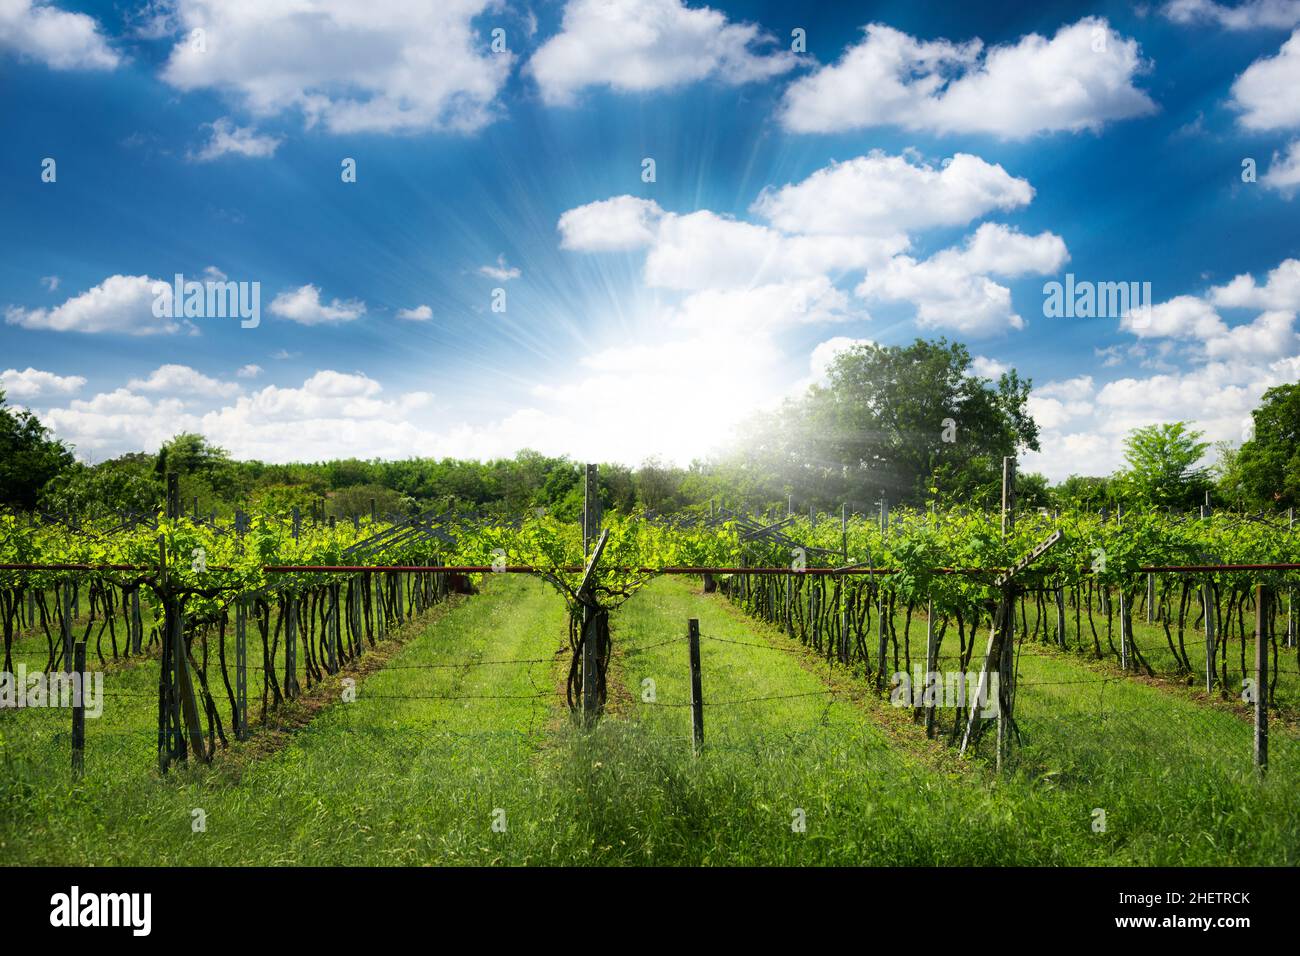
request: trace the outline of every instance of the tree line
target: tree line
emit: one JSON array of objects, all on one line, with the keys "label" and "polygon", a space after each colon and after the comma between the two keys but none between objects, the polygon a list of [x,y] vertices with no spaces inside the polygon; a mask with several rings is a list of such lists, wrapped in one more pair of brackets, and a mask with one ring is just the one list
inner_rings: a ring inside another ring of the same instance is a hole
[{"label": "tree line", "polygon": [[[883,498],[891,504],[996,506],[1001,493],[1001,458],[1039,450],[1039,430],[1027,406],[1033,383],[1012,370],[994,380],[976,374],[969,350],[958,342],[917,340],[905,346],[858,345],[836,355],[822,383],[747,422],[731,445],[710,458],[679,467],[653,458],[636,467],[610,462],[600,467],[599,494],[606,509],[672,512],[708,510],[710,501],[753,512],[774,509],[872,511]],[[0,390],[0,506],[65,514],[147,513],[162,507],[165,473],[178,473],[185,506],[227,517],[237,508],[286,514],[292,508],[349,518],[370,514],[413,514],[430,507],[453,507],[508,515],[542,507],[564,520],[577,520],[582,508],[583,463],[530,450],[488,461],[422,458],[395,460],[345,458],[323,462],[279,464],[237,460],[199,434],[179,433],[154,453],[132,452],[92,466],[81,462],[31,412],[9,406]],[[1190,510],[1203,503],[1245,509],[1286,509],[1300,500],[1300,383],[1270,388],[1253,414],[1253,436],[1241,444],[1219,443],[1208,467],[1205,437],[1182,422],[1159,423],[1130,431],[1124,442],[1125,467],[1108,476],[1072,476],[1054,485],[1035,472],[1018,475],[1017,492],[1020,507],[1152,508]]]}]

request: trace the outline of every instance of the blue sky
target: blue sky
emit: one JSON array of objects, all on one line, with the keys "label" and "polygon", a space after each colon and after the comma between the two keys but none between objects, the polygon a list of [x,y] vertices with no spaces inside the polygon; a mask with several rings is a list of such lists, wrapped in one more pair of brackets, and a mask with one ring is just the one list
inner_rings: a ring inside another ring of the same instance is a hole
[{"label": "blue sky", "polygon": [[[1295,312],[1300,309],[1300,1],[1143,4],[807,4],[633,0],[380,2],[246,3],[209,0],[55,4],[18,1],[0,11],[0,242],[0,384],[91,461],[158,444],[179,430],[200,430],[239,456],[281,461],[334,456],[507,455],[523,447],[632,464],[652,455],[683,462],[726,444],[733,424],[814,382],[835,350],[858,339],[893,344],[941,334],[967,343],[987,375],[1012,366],[1032,379],[1044,450],[1024,463],[1053,477],[1113,470],[1125,430],[1147,422],[1192,419],[1213,439],[1238,442],[1263,389],[1300,378]],[[229,318],[157,319],[154,283],[175,276],[260,284],[261,323],[250,329]],[[1043,284],[1069,274],[1093,282],[1150,282],[1153,307],[1123,317],[1045,317]],[[356,161],[356,182],[342,181],[344,159]]]}]

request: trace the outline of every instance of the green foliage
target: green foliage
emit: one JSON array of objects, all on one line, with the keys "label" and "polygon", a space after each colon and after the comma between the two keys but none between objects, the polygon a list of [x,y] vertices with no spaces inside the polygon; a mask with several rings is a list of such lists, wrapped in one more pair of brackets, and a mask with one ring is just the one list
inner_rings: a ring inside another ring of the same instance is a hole
[{"label": "green foliage", "polygon": [[1209,446],[1200,440],[1202,432],[1190,430],[1184,421],[1141,427],[1130,431],[1124,442],[1126,461],[1129,467],[1122,479],[1132,488],[1134,499],[1158,507],[1190,508],[1196,504],[1208,486],[1207,473],[1196,466]]},{"label": "green foliage", "polygon": [[1023,449],[1038,449],[1038,430],[1027,409],[1030,383],[1013,371],[1003,374],[996,384],[973,373],[971,356],[963,344],[920,340],[907,347],[861,344],[838,354],[827,371],[827,385],[813,385],[805,397],[788,402],[778,413],[760,417],[751,425],[745,457],[751,468],[776,474],[787,485],[823,508],[845,500],[866,504],[884,494],[890,501],[918,503],[937,496],[983,494],[999,472],[1001,459]]},{"label": "green foliage", "polygon": [[0,504],[30,510],[37,505],[41,490],[46,483],[74,467],[75,461],[70,448],[50,436],[49,432],[31,412],[6,407],[4,391],[0,389]]},{"label": "green foliage", "polygon": [[1244,443],[1232,462],[1232,474],[1220,483],[1241,494],[1253,505],[1287,508],[1300,506],[1300,383],[1275,387],[1264,393],[1259,407],[1253,412],[1254,436]]}]

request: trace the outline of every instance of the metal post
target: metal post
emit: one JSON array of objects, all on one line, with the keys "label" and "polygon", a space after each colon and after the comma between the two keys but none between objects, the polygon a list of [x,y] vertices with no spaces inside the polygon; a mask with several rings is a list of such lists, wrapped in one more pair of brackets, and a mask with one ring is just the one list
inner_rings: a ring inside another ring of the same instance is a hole
[{"label": "metal post", "polygon": [[691,675],[691,696],[693,752],[699,754],[703,746],[704,736],[702,685],[702,675],[699,640],[699,624],[697,619],[688,619],[688,638]]}]

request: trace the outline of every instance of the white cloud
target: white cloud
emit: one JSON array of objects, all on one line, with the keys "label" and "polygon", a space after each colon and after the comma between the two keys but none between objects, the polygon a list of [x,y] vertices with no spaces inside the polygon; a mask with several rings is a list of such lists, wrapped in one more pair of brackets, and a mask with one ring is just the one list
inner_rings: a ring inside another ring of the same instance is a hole
[{"label": "white cloud", "polygon": [[[676,311],[666,318],[668,325],[691,330],[730,331],[738,335],[763,335],[794,326],[848,320],[848,296],[822,275],[812,278],[745,288],[700,290],[686,297]],[[853,317],[866,318],[865,313]]]},{"label": "white cloud", "polygon": [[871,154],[820,169],[798,184],[791,184],[774,191],[765,189],[750,209],[781,229],[790,232],[891,236],[901,232],[964,224],[995,210],[1009,210],[1029,204],[1035,193],[1028,181],[1010,176],[1003,167],[966,153],[957,153],[939,168],[876,150]]},{"label": "white cloud", "polygon": [[680,0],[568,0],[563,13],[561,32],[547,40],[532,57],[525,70],[537,81],[546,104],[570,105],[581,90],[602,85],[621,92],[640,92],[673,87],[710,78],[734,85],[768,79],[794,68],[798,59],[754,25],[730,23],[724,14],[708,7],[689,8]]},{"label": "white cloud", "polygon": [[62,376],[46,371],[36,369],[29,366],[26,370],[8,369],[0,373],[0,391],[4,392],[9,400],[26,400],[54,395],[67,395],[77,391],[87,383],[83,376]]},{"label": "white cloud", "polygon": [[191,155],[197,161],[211,161],[226,155],[235,155],[248,158],[265,158],[273,156],[283,138],[258,133],[253,127],[238,127],[228,118],[222,117],[204,126],[211,131],[210,137],[199,152]]},{"label": "white cloud", "polygon": [[396,314],[399,319],[414,321],[427,321],[432,319],[433,315],[431,307],[426,304],[422,304],[412,308],[400,309]]},{"label": "white cloud", "polygon": [[1187,338],[1205,340],[1224,334],[1227,328],[1211,304],[1196,296],[1182,295],[1147,309],[1135,309],[1121,318],[1120,328],[1142,338]]},{"label": "white cloud", "polygon": [[1095,392],[1093,376],[1088,375],[1081,375],[1069,379],[1052,381],[1033,389],[1034,394],[1047,398],[1057,398],[1069,403],[1086,402],[1092,398]]},{"label": "white cloud", "polygon": [[994,380],[999,379],[1001,375],[1011,370],[1011,366],[998,360],[978,355],[972,358],[971,371],[977,376]]},{"label": "white cloud", "polygon": [[479,274],[499,281],[508,281],[520,278],[522,274],[520,268],[508,266],[504,254],[500,254],[495,265],[483,265],[478,269]]},{"label": "white cloud", "polygon": [[10,305],[5,312],[6,323],[30,329],[92,333],[104,332],[143,335],[178,332],[182,327],[170,318],[157,318],[153,315],[154,287],[166,288],[169,304],[171,284],[146,276],[113,275],[94,287],[51,309],[27,309]]},{"label": "white cloud", "polygon": [[[488,0],[300,0],[290,3],[232,2],[228,0],[176,0],[174,25],[181,32],[161,75],[168,83],[184,91],[210,89],[228,93],[254,116],[266,117],[292,110],[300,111],[309,127],[319,124],[335,134],[417,132],[440,130],[475,131],[491,121],[496,111],[495,101],[510,72],[514,54],[490,52],[473,19],[496,5]],[[203,29],[204,48],[192,41],[192,30]]]},{"label": "white cloud", "polygon": [[127,388],[134,391],[157,392],[168,394],[192,394],[227,397],[237,394],[241,390],[237,383],[223,382],[205,375],[190,367],[178,364],[165,364],[156,369],[145,379],[134,379],[128,382]]},{"label": "white cloud", "polygon": [[899,235],[888,237],[820,235],[788,235],[766,227],[724,217],[705,209],[684,215],[664,214],[645,262],[645,282],[654,287],[682,290],[698,290],[712,288],[740,288],[792,281],[851,270],[860,271],[907,247],[906,236]]},{"label": "white cloud", "polygon": [[1233,83],[1231,104],[1242,113],[1238,120],[1245,128],[1256,130],[1288,129],[1300,127],[1300,97],[1296,92],[1300,87],[1300,29],[1283,44],[1277,56],[1261,58],[1250,65]]},{"label": "white cloud", "polygon": [[39,61],[51,68],[61,70],[81,69],[111,70],[121,62],[118,54],[109,48],[96,20],[89,15],[65,11],[43,0],[3,0],[0,4],[0,49],[10,50],[24,57]]},{"label": "white cloud", "polygon": [[312,325],[353,321],[366,313],[365,303],[358,300],[342,301],[336,298],[327,305],[321,302],[320,291],[314,284],[308,284],[292,291],[280,292],[270,304],[270,311],[277,316],[308,326]]},{"label": "white cloud", "polygon": [[1247,30],[1261,28],[1288,29],[1300,23],[1300,0],[1246,0],[1233,6],[1209,0],[1171,0],[1162,8],[1162,13],[1171,20],[1183,24],[1214,23],[1228,30]]},{"label": "white cloud", "polygon": [[[1125,351],[1116,346],[1097,351],[1105,368],[1117,363],[1122,350],[1157,372],[1147,377],[1126,376],[1097,386],[1088,375],[1035,388],[1031,408],[1043,431],[1041,453],[1026,456],[1024,468],[1042,471],[1055,481],[1072,473],[1107,474],[1122,466],[1122,439],[1131,429],[1149,424],[1186,421],[1205,433],[1206,441],[1241,441],[1243,427],[1266,389],[1300,379],[1300,337],[1295,333],[1296,304],[1300,299],[1300,260],[1287,260],[1271,271],[1262,285],[1246,273],[1204,295],[1180,295],[1151,309],[1148,324],[1125,328],[1140,339]],[[1251,322],[1228,327],[1214,306],[1227,309],[1264,309]]]},{"label": "white cloud", "polygon": [[1275,152],[1269,169],[1261,181],[1265,186],[1280,191],[1288,198],[1294,195],[1300,184],[1300,139],[1289,144],[1285,155]]},{"label": "white cloud", "polygon": [[246,364],[237,370],[236,376],[240,378],[252,379],[261,375],[263,371],[261,366],[254,364]]},{"label": "white cloud", "polygon": [[1292,259],[1285,260],[1269,272],[1264,285],[1258,285],[1250,274],[1238,275],[1225,285],[1210,289],[1209,300],[1221,308],[1250,308],[1264,310],[1285,310],[1300,311],[1300,260]]},{"label": "white cloud", "polygon": [[979,39],[960,44],[945,40],[923,41],[879,23],[866,26],[864,39],[846,51],[839,61],[793,83],[787,90],[780,111],[781,124],[795,132],[832,132],[886,125],[942,133],[987,133],[1006,138],[1023,138],[1040,132],[1098,130],[1108,122],[1149,114],[1157,108],[1147,94],[1132,84],[1145,67],[1136,41],[1117,34],[1105,19],[1090,17],[1060,28],[1050,40],[1032,33],[1013,44],[984,49]]},{"label": "white cloud", "polygon": [[810,356],[809,369],[813,381],[825,382],[831,364],[837,356],[858,346],[875,344],[872,340],[864,338],[857,338],[842,336],[836,336],[822,342],[815,346]]},{"label": "white cloud", "polygon": [[923,328],[949,329],[968,335],[987,335],[1025,327],[1024,319],[1013,310],[1009,288],[992,281],[989,274],[1012,278],[1031,273],[1048,274],[1057,271],[1069,257],[1062,239],[1048,231],[1032,237],[1000,224],[985,223],[966,240],[965,246],[946,249],[921,262],[909,256],[895,256],[882,267],[870,271],[855,291],[865,299],[912,302],[916,307],[916,323]]},{"label": "white cloud", "polygon": [[1268,360],[1283,357],[1297,350],[1297,337],[1292,328],[1296,313],[1280,311],[1262,313],[1250,324],[1233,327],[1206,342],[1207,355],[1212,359]]},{"label": "white cloud", "polygon": [[557,227],[561,235],[561,247],[577,251],[597,252],[630,250],[647,246],[653,242],[658,220],[664,213],[655,201],[640,199],[627,194],[609,199],[590,203],[566,211],[560,216]]},{"label": "white cloud", "polygon": [[60,284],[60,277],[55,275],[41,277],[41,284],[46,290],[52,292],[57,291]]}]

